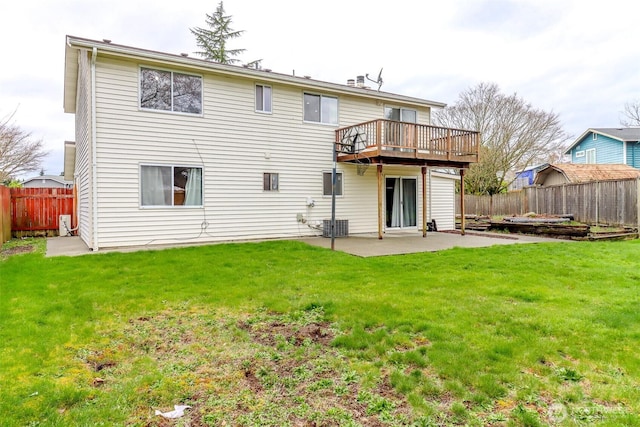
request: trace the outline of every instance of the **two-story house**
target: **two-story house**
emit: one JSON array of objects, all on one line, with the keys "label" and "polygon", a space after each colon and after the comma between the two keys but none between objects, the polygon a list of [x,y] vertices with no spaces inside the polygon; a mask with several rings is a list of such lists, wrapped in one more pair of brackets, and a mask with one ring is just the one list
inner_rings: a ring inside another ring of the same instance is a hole
[{"label": "two-story house", "polygon": [[477,160],[479,139],[477,132],[430,126],[432,108],[443,108],[443,103],[373,90],[361,84],[335,84],[304,77],[223,64],[177,55],[69,36],[66,40],[64,111],[75,115],[75,144],[64,164],[75,166],[65,173],[73,178],[77,192],[78,234],[91,249],[139,245],[313,236],[319,234],[325,220],[331,217],[333,198],[336,217],[348,223],[349,233],[377,232],[381,239],[386,231],[405,230],[426,231],[426,223],[437,218],[439,228],[454,228],[453,181],[446,175],[433,172],[433,168],[464,169]]},{"label": "two-story house", "polygon": [[633,128],[590,128],[577,138],[573,144],[566,150],[565,155],[570,155],[572,164],[625,164],[636,168],[640,168],[640,128]]}]

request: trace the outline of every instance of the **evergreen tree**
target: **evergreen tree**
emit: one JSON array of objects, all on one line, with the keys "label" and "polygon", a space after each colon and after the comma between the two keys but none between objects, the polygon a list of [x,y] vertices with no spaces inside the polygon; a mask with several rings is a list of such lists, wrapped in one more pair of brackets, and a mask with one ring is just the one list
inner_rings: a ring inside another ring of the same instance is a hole
[{"label": "evergreen tree", "polygon": [[222,0],[213,14],[206,14],[206,23],[209,29],[200,27],[190,28],[191,33],[196,37],[197,46],[202,50],[194,53],[201,56],[205,59],[225,64],[234,64],[240,62],[240,60],[233,58],[245,51],[245,49],[230,49],[226,46],[228,40],[240,37],[244,30],[236,31],[231,28],[231,23],[232,17],[225,14]]}]

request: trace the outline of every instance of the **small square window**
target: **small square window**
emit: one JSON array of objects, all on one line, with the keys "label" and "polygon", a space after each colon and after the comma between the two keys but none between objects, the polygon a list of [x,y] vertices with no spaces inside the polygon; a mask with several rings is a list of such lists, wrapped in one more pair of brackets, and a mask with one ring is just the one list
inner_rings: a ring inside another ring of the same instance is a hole
[{"label": "small square window", "polygon": [[[332,172],[323,172],[323,196],[332,196]],[[342,196],[343,192],[343,177],[342,172],[336,172],[336,183],[335,192],[336,196]]]},{"label": "small square window", "polygon": [[256,85],[256,92],[255,101],[256,103],[255,108],[257,112],[270,113],[272,112],[272,89],[270,86],[260,85]]},{"label": "small square window", "polygon": [[267,172],[263,174],[263,190],[266,191],[278,191],[279,187],[279,174],[277,173],[269,173]]}]

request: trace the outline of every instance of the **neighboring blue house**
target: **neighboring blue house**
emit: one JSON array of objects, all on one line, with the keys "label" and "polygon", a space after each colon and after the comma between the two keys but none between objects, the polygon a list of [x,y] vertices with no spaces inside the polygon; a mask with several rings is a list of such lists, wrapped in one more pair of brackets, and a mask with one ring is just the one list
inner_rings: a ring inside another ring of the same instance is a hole
[{"label": "neighboring blue house", "polygon": [[640,128],[632,127],[634,128],[591,128],[586,131],[569,147],[565,153],[571,156],[571,163],[578,164],[625,164],[640,169]]}]

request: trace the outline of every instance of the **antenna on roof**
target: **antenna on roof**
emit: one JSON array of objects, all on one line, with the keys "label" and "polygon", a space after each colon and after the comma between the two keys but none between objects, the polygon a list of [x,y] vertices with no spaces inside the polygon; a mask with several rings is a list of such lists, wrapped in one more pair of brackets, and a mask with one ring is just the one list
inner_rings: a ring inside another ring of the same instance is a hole
[{"label": "antenna on roof", "polygon": [[383,68],[381,68],[376,81],[370,78],[368,72],[366,75],[367,80],[368,80],[374,83],[378,84],[378,89],[376,90],[380,91],[380,89],[383,83],[382,74]]}]

